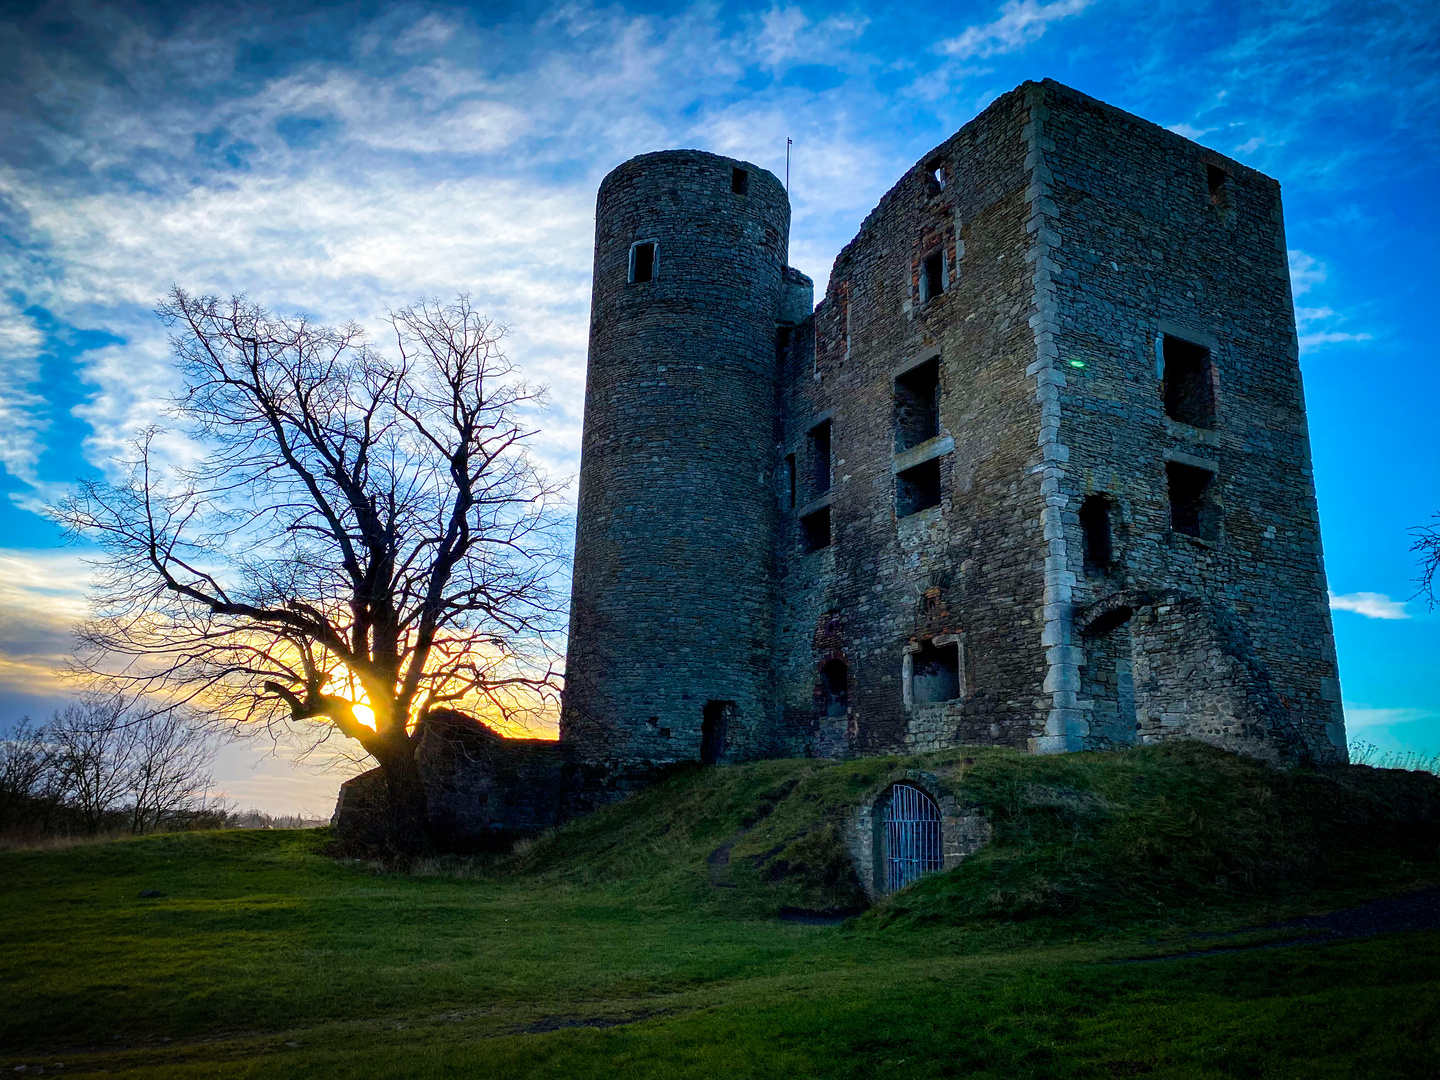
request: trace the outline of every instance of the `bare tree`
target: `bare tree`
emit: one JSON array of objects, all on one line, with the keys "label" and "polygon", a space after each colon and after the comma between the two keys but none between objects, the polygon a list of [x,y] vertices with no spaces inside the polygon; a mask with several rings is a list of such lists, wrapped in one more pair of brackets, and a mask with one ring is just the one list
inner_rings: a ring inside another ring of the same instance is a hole
[{"label": "bare tree", "polygon": [[56,712],[44,730],[44,737],[50,746],[60,791],[79,813],[86,830],[92,834],[99,831],[107,813],[115,807],[128,792],[130,763],[140,728],[127,718],[127,701],[120,693],[96,694],[87,695]]},{"label": "bare tree", "polygon": [[424,842],[426,805],[413,752],[425,720],[436,709],[460,707],[510,718],[545,703],[556,682],[551,635],[559,631],[561,605],[552,586],[563,550],[554,503],[559,489],[542,475],[526,453],[524,413],[544,396],[519,380],[498,345],[503,330],[476,313],[464,296],[449,305],[430,300],[390,315],[395,356],[382,356],[355,325],[331,327],[272,315],[244,298],[192,297],[176,287],[160,308],[185,385],[173,412],[204,456],[186,467],[165,464],[158,432],[144,434],[120,483],[89,482],[56,511],[69,528],[103,548],[94,618],[82,628],[78,659],[84,670],[173,703],[195,702],[241,726],[291,721],[327,725],[360,744],[379,764],[398,845]]},{"label": "bare tree", "polygon": [[29,717],[24,717],[0,743],[0,825],[14,824],[34,810],[34,803],[48,801],[52,793],[53,755],[45,736],[45,729],[34,725]]},{"label": "bare tree", "polygon": [[[1415,596],[1425,598],[1429,609],[1433,610],[1437,604],[1436,589],[1436,577],[1440,570],[1440,525],[1427,525],[1414,527],[1411,532],[1415,539],[1411,549],[1420,556],[1421,572],[1416,581],[1420,588]],[[1440,522],[1440,514],[1435,514],[1435,519]]]},{"label": "bare tree", "polygon": [[140,834],[153,830],[177,812],[193,808],[213,783],[212,767],[217,752],[212,735],[198,718],[181,709],[156,710],[147,708],[140,714],[126,774],[129,798],[133,801],[131,812],[131,832]]}]

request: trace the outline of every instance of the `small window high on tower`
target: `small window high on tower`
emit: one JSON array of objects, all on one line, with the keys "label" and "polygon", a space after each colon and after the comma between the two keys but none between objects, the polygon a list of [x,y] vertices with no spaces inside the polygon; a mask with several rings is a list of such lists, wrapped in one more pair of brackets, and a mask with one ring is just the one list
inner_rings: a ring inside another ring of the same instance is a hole
[{"label": "small window high on tower", "polygon": [[630,248],[629,269],[628,279],[631,284],[649,282],[655,279],[657,259],[657,244],[652,241],[634,243]]},{"label": "small window high on tower", "polygon": [[1215,393],[1215,372],[1210,350],[1203,346],[1167,334],[1162,337],[1162,390],[1165,412],[1173,420],[1196,427],[1214,428],[1216,420]]},{"label": "small window high on tower", "polygon": [[943,249],[927,256],[923,262],[920,280],[920,298],[922,304],[942,294],[948,283]]},{"label": "small window high on tower", "polygon": [[739,195],[744,195],[748,194],[750,177],[748,171],[740,168],[732,168],[731,187],[732,192]]}]

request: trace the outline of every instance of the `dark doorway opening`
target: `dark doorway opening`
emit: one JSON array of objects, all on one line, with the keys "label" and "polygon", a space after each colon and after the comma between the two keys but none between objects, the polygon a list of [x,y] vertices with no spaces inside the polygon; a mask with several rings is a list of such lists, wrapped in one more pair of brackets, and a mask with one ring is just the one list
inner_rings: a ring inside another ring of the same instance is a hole
[{"label": "dark doorway opening", "polygon": [[727,740],[729,717],[734,707],[734,702],[711,700],[706,703],[703,711],[701,749],[701,760],[703,764],[709,765],[717,763],[725,753]]},{"label": "dark doorway opening", "polygon": [[827,717],[845,717],[848,712],[848,666],[840,659],[833,659],[826,662],[820,670],[819,689],[819,697],[823,715]]}]

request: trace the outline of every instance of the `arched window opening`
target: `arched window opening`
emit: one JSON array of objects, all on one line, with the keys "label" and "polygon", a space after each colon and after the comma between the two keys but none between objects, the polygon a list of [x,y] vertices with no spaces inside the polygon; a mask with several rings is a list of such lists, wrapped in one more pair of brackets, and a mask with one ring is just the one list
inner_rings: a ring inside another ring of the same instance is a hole
[{"label": "arched window opening", "polygon": [[1079,518],[1083,535],[1083,548],[1084,570],[1089,573],[1106,573],[1114,566],[1114,548],[1110,501],[1104,495],[1092,494],[1084,499],[1079,510]]},{"label": "arched window opening", "polygon": [[886,800],[884,815],[885,839],[885,875],[886,891],[893,891],[904,887],[923,875],[943,869],[943,855],[941,817],[938,807],[932,799],[920,789],[908,784],[895,784]]},{"label": "arched window opening", "polygon": [[820,672],[819,687],[820,692],[819,696],[824,716],[829,717],[845,717],[848,712],[848,667],[842,660],[832,659],[823,665]]}]

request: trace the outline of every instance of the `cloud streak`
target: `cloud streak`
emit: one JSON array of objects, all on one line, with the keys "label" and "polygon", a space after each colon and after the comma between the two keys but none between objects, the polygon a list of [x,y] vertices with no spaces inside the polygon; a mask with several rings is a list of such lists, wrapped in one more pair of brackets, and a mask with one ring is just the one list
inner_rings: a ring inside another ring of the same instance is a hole
[{"label": "cloud streak", "polygon": [[961,34],[943,41],[938,47],[939,51],[956,59],[987,58],[1000,54],[1016,52],[1042,37],[1051,23],[1080,13],[1089,8],[1094,0],[1055,0],[1048,4],[1032,0],[1009,0],[1000,7],[1000,17],[990,23],[966,28]]},{"label": "cloud streak", "polygon": [[1387,595],[1374,592],[1361,592],[1339,595],[1332,592],[1329,596],[1330,608],[1336,611],[1349,611],[1371,619],[1388,620],[1404,620],[1412,618],[1405,610],[1405,603],[1392,600]]}]

